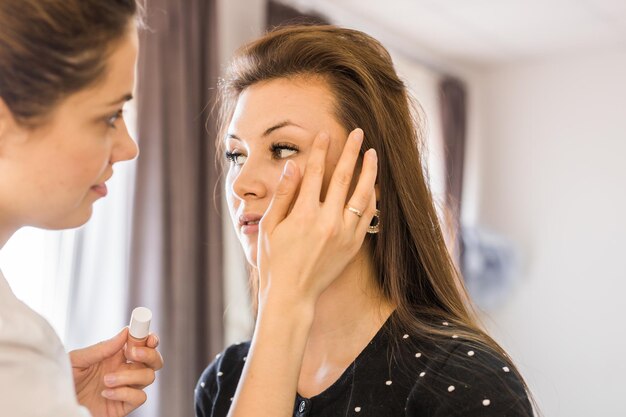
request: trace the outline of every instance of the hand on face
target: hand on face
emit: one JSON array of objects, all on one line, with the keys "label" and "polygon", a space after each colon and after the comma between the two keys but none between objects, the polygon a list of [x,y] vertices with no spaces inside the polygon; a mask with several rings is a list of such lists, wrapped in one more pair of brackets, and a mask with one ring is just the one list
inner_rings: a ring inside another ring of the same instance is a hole
[{"label": "hand on face", "polygon": [[156,348],[159,342],[157,336],[153,334],[149,335],[146,348],[124,349],[129,329],[125,328],[117,335],[111,339],[83,349],[72,351],[70,357],[77,396],[79,403],[88,408],[93,417],[121,417],[127,415],[146,401],[146,395],[143,389],[152,384],[155,379],[155,372],[162,368],[163,360]]},{"label": "hand on face", "polygon": [[[260,279],[259,286],[260,310],[269,298],[298,303],[308,302],[314,304],[319,296],[338,276],[359,251],[375,211],[375,184],[377,169],[377,159],[375,151],[371,149],[365,153],[363,165],[357,185],[347,205],[346,201],[363,138],[363,131],[357,128],[348,137],[343,152],[332,176],[324,202],[320,202],[325,168],[325,159],[330,140],[327,134],[321,133],[316,138],[304,172],[298,196],[290,211],[300,180],[300,174],[293,161],[288,161],[271,203],[260,223],[257,261]],[[364,214],[360,216],[345,207],[351,207]]]}]

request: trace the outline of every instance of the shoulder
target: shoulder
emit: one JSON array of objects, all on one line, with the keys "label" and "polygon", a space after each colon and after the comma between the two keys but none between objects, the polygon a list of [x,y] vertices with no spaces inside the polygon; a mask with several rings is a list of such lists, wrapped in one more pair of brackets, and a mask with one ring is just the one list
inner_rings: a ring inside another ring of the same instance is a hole
[{"label": "shoulder", "polygon": [[62,363],[64,367],[67,355],[57,334],[46,320],[20,300],[16,298],[0,273],[0,363],[3,355],[15,361],[21,358],[30,361],[36,359]]},{"label": "shoulder", "polygon": [[[65,352],[62,343],[47,321],[15,297],[0,274],[0,392],[16,393],[13,395],[0,395],[0,409],[11,415],[34,415],[59,416],[85,416],[86,410],[77,404],[68,356]],[[37,398],[37,402],[28,401],[33,398]]]},{"label": "shoulder", "polygon": [[454,341],[443,344],[432,351],[434,356],[426,373],[417,379],[407,401],[407,416],[420,415],[425,411],[432,416],[501,416],[528,417],[534,415],[522,379],[508,359],[494,350],[466,341]]},{"label": "shoulder", "polygon": [[196,411],[198,416],[211,415],[205,411],[210,410],[214,407],[215,401],[220,394],[232,397],[235,391],[243,369],[250,347],[250,342],[244,342],[232,345],[216,356],[214,360],[205,368],[196,385],[195,394]]}]

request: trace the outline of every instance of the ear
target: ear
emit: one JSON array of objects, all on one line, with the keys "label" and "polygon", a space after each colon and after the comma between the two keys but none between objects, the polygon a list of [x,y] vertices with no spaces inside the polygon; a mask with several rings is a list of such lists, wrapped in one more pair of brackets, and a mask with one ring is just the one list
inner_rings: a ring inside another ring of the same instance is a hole
[{"label": "ear", "polygon": [[6,135],[10,129],[11,125],[15,123],[15,120],[13,114],[7,105],[2,97],[0,97],[0,143],[2,143],[2,140]]},{"label": "ear", "polygon": [[6,103],[2,97],[0,97],[0,154],[2,149],[8,142],[10,138],[15,136],[15,134],[23,130],[23,129],[17,121],[13,113]]},{"label": "ear", "polygon": [[3,136],[6,129],[7,124],[7,120],[9,110],[8,107],[2,98],[0,96],[0,140],[1,140]]}]

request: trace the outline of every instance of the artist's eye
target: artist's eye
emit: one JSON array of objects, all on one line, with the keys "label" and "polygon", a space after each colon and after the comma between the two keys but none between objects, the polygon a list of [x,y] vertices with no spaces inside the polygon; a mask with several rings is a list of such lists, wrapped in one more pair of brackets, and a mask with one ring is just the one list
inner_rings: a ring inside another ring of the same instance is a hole
[{"label": "artist's eye", "polygon": [[116,128],[116,123],[119,119],[123,118],[123,113],[124,113],[123,109],[119,109],[119,110],[114,113],[114,114],[107,117],[105,121],[108,126],[112,128]]}]

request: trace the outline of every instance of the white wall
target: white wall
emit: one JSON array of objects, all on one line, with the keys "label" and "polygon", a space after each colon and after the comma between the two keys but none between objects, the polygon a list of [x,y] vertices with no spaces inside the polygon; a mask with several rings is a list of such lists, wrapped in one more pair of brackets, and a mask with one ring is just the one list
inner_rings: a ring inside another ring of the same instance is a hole
[{"label": "white wall", "polygon": [[484,75],[482,109],[484,132],[481,144],[479,172],[481,187],[478,206],[478,221],[513,239],[522,250],[525,261],[523,279],[518,290],[503,308],[489,312],[491,330],[517,361],[533,389],[545,416],[556,417],[625,416],[623,401],[626,394],[626,332],[624,298],[626,291],[626,243],[626,56],[626,51],[622,50],[546,59],[523,65],[501,67]]}]

